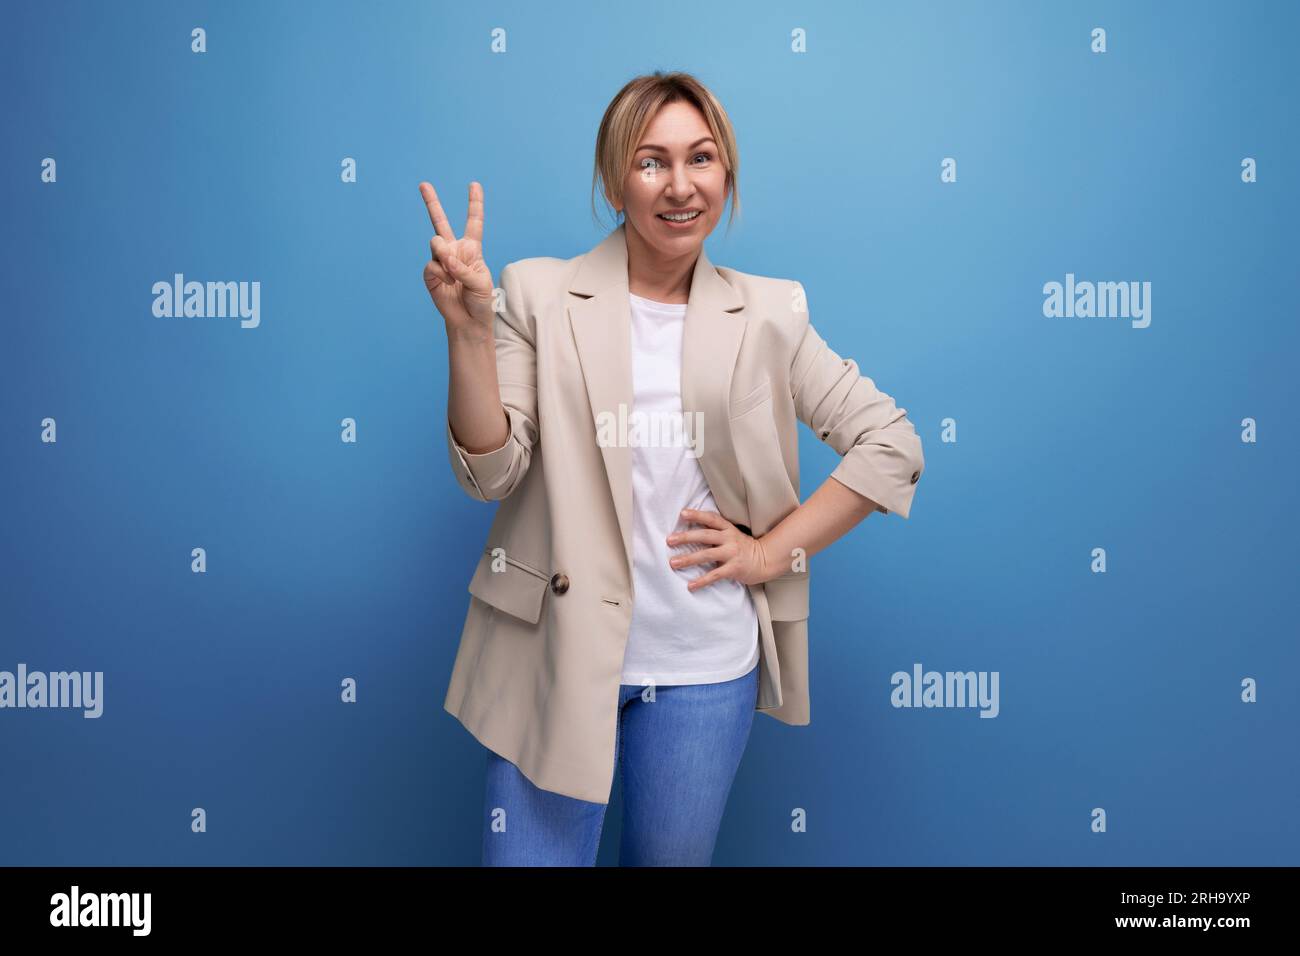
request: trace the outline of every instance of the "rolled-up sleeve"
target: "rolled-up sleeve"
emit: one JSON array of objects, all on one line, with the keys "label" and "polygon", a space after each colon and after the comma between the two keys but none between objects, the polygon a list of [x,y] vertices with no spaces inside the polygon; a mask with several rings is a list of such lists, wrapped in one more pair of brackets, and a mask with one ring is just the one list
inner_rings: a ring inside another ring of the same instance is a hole
[{"label": "rolled-up sleeve", "polygon": [[512,262],[502,269],[503,308],[496,316],[494,338],[500,398],[509,422],[509,432],[502,447],[484,453],[471,454],[455,439],[448,417],[446,421],[446,439],[452,470],[460,486],[472,497],[482,501],[501,500],[515,490],[527,472],[538,437],[536,360],[534,330],[528,318],[517,273]]},{"label": "rolled-up sleeve", "polygon": [[[872,379],[861,374],[856,361],[839,356],[818,334],[805,307],[801,315],[806,324],[802,326],[790,371],[791,390],[797,417],[843,458],[830,475],[845,486],[876,503],[880,511],[908,517],[917,482],[924,470],[922,443],[904,408],[898,407],[891,396],[878,389]],[[795,282],[794,301],[805,303],[802,287]]]}]

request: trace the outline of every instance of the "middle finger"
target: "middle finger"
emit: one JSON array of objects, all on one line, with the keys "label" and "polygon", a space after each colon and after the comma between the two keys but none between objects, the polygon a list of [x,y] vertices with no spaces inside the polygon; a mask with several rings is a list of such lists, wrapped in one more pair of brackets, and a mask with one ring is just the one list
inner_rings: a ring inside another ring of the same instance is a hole
[{"label": "middle finger", "polygon": [[673,545],[694,542],[709,544],[720,544],[725,538],[722,532],[714,529],[700,528],[674,532],[668,536],[667,543]]},{"label": "middle finger", "polygon": [[432,223],[438,235],[450,242],[455,242],[456,238],[435,191],[432,185],[426,182],[422,182],[419,187],[421,194],[424,199]]}]

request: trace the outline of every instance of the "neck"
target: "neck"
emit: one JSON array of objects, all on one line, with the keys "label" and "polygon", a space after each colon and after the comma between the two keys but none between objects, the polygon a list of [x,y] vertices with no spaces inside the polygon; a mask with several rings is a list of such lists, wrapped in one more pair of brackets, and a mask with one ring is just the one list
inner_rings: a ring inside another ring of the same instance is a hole
[{"label": "neck", "polygon": [[671,304],[684,304],[688,302],[694,268],[700,251],[699,247],[678,257],[665,257],[648,243],[629,224],[625,224],[625,238],[627,251],[629,292],[640,297]]}]

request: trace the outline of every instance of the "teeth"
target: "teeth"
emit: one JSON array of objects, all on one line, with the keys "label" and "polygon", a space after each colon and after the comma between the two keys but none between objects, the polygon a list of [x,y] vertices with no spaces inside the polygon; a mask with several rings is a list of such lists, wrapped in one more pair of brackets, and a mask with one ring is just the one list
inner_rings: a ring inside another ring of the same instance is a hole
[{"label": "teeth", "polygon": [[678,214],[659,214],[659,217],[669,221],[680,222],[688,221],[696,217],[701,213],[697,212]]}]

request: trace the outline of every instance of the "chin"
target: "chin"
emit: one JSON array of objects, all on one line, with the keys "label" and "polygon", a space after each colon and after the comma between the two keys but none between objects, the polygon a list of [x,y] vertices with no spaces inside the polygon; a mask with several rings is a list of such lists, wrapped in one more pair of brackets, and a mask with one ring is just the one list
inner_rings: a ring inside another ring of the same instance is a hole
[{"label": "chin", "polygon": [[675,257],[684,256],[696,251],[702,247],[703,235],[693,237],[681,237],[657,243],[657,246],[664,255]]},{"label": "chin", "polygon": [[[651,221],[642,227],[643,236],[648,235],[656,246],[678,250],[700,244],[703,239],[712,230],[712,224],[705,222],[700,223],[697,227],[687,232],[674,233],[660,226],[657,218],[652,217]],[[649,230],[648,234],[643,230]]]}]

